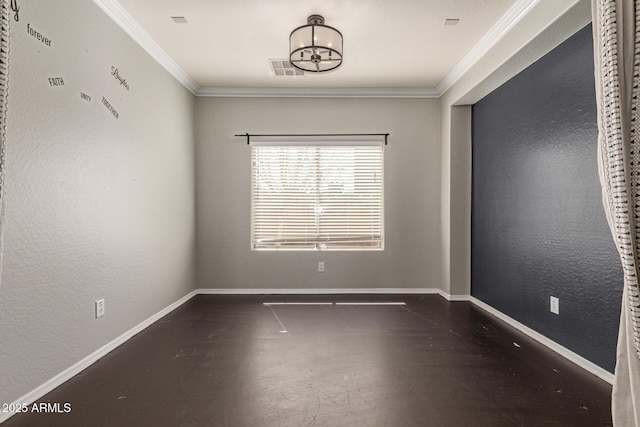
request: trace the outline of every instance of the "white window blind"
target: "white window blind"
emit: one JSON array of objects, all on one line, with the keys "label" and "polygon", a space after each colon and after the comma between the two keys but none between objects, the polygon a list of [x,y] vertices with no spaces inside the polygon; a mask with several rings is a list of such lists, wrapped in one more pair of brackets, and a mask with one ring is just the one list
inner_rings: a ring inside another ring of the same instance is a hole
[{"label": "white window blind", "polygon": [[383,249],[383,146],[377,141],[317,140],[296,142],[290,141],[253,141],[252,152],[252,249],[265,249]]}]

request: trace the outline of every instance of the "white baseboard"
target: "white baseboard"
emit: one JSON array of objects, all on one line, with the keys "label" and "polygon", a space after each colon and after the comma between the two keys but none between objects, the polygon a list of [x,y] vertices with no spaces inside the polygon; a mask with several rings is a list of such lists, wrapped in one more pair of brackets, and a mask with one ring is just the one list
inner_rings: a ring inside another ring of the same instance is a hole
[{"label": "white baseboard", "polygon": [[[164,316],[168,314],[198,294],[221,295],[273,295],[294,294],[298,295],[325,294],[437,294],[449,301],[468,301],[517,329],[600,378],[612,384],[614,375],[504,314],[485,303],[473,297],[466,295],[451,295],[439,289],[431,288],[335,288],[331,289],[196,289],[134,327],[35,389],[16,400],[13,404],[30,404],[70,379],[137,334]],[[0,424],[11,417],[14,413],[0,413]]]},{"label": "white baseboard", "polygon": [[440,296],[451,302],[468,302],[470,297],[469,295],[452,295],[444,291],[438,289],[437,292]]},{"label": "white baseboard", "polygon": [[227,295],[233,294],[252,295],[273,295],[294,294],[298,295],[321,294],[436,294],[451,302],[470,302],[510,325],[596,376],[612,384],[614,379],[613,374],[564,347],[548,338],[470,295],[452,295],[442,290],[434,288],[370,288],[328,289],[323,289],[198,289],[195,293],[202,294]]},{"label": "white baseboard", "polygon": [[613,385],[614,378],[613,374],[579,355],[564,347],[532,329],[506,315],[487,304],[474,297],[469,296],[468,301],[522,332],[537,341],[589,372]]},{"label": "white baseboard", "polygon": [[[14,404],[30,404],[70,379],[143,330],[161,318],[174,310],[198,294],[206,294],[229,295],[233,294],[244,295],[261,295],[294,294],[302,295],[317,294],[439,294],[439,290],[428,288],[354,288],[348,289],[338,288],[328,289],[198,289],[191,292],[105,345],[70,367],[15,401]],[[11,417],[14,413],[0,413],[0,424]]]},{"label": "white baseboard", "polygon": [[202,288],[195,291],[198,294],[223,295],[282,295],[286,294],[297,295],[305,295],[350,294],[439,294],[440,290],[433,288],[340,288],[304,289],[224,289]]},{"label": "white baseboard", "polygon": [[[195,290],[188,294],[129,330],[54,377],[38,387],[15,401],[14,404],[31,404],[40,398],[87,368],[131,338],[180,306],[197,294]],[[0,413],[0,424],[11,417],[15,413]]]}]

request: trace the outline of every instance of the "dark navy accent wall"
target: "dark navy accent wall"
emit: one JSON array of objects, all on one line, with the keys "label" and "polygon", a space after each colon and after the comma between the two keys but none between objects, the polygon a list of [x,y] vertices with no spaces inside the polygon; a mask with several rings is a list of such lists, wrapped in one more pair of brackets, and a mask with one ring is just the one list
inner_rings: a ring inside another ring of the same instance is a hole
[{"label": "dark navy accent wall", "polygon": [[[604,215],[596,158],[597,122],[594,82],[592,33],[589,25],[473,106],[472,133],[473,142],[472,249],[472,295],[612,373],[614,368],[622,289],[622,268]],[[560,299],[560,315],[551,314],[549,307],[550,294]]]}]

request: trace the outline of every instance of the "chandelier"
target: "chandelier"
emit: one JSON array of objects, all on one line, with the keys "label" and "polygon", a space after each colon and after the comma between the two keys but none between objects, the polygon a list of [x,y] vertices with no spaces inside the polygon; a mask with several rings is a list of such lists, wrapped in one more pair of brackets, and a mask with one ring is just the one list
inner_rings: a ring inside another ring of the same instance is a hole
[{"label": "chandelier", "polygon": [[308,17],[307,24],[299,27],[293,30],[290,35],[290,61],[293,66],[304,71],[314,73],[318,73],[330,71],[337,68],[342,64],[343,52],[343,38],[341,33],[336,29],[330,26],[324,25],[324,17],[315,14]]}]

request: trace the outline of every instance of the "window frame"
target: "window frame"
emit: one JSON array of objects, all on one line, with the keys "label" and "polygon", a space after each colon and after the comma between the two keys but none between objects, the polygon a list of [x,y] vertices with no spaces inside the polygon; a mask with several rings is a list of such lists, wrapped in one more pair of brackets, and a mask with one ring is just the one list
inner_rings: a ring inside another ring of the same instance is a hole
[{"label": "window frame", "polygon": [[[316,251],[385,251],[385,191],[384,178],[385,174],[384,147],[387,134],[368,135],[317,135],[253,136],[248,140],[251,146],[250,165],[251,180],[250,199],[250,251],[264,252],[279,251],[299,251],[303,252]],[[277,247],[270,246],[266,247],[259,247],[255,236],[256,230],[256,222],[254,205],[256,198],[254,194],[256,174],[254,160],[254,150],[256,146],[287,147],[311,147],[321,149],[325,147],[351,147],[355,148],[362,147],[380,147],[379,160],[379,169],[382,176],[379,181],[379,198],[376,202],[379,206],[379,220],[374,223],[375,228],[379,229],[379,239],[372,238],[370,242],[376,242],[376,246],[358,246],[355,242],[341,247],[338,239],[333,240],[329,239],[329,247],[325,246],[320,239],[315,242],[308,240],[309,247],[293,246],[289,247],[285,246]]]}]

